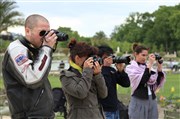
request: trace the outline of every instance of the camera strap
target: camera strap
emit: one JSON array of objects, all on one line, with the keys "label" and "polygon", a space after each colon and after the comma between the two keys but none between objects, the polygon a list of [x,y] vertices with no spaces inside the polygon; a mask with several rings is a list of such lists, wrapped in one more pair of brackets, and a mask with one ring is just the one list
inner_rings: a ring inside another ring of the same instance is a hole
[{"label": "camera strap", "polygon": [[40,48],[35,48],[29,41],[24,38],[19,40],[21,41],[20,42],[25,46],[31,51],[33,52],[37,52],[39,49]]},{"label": "camera strap", "polygon": [[34,48],[32,44],[27,40],[24,38],[19,40],[24,46],[28,48],[28,53],[31,55],[29,55],[32,59],[33,61],[34,59],[35,58],[36,58],[38,54],[39,50],[39,48]]},{"label": "camera strap", "polygon": [[56,41],[55,45],[53,47],[53,51],[54,53],[57,47],[58,42]]}]

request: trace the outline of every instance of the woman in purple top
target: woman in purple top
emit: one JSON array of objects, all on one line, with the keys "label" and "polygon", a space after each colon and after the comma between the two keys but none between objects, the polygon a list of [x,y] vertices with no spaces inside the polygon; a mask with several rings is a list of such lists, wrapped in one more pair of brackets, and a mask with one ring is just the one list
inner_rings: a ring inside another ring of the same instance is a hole
[{"label": "woman in purple top", "polygon": [[[149,49],[143,46],[136,44],[133,45],[133,50],[135,59],[131,61],[131,64],[126,67],[126,70],[125,70],[128,75],[130,79],[131,85],[131,100],[129,106],[129,113],[128,111],[129,117],[131,119],[158,119],[158,114],[157,103],[156,98],[155,91],[163,85],[165,81],[165,75],[162,70],[162,59],[161,57],[158,61],[156,58],[155,54],[148,54],[148,51]],[[153,69],[153,65],[156,65],[157,69]],[[148,56],[148,61],[147,59]]]}]

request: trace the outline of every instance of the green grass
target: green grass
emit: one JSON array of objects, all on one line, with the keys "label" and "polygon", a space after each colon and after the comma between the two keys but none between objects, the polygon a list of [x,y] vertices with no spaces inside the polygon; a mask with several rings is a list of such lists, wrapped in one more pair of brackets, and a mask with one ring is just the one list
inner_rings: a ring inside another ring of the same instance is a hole
[{"label": "green grass", "polygon": [[[174,96],[176,97],[180,97],[180,74],[176,74],[168,73],[166,76],[166,80],[165,84],[160,90],[157,94],[159,96],[161,95],[166,97],[170,95],[171,93],[171,89],[173,86],[175,90],[174,92]],[[49,75],[48,77],[51,84],[52,88],[57,87],[61,87],[61,83],[59,77],[59,75]],[[130,95],[131,90],[129,86],[129,88],[124,88],[120,86],[118,86],[118,93],[121,94],[126,94]],[[0,77],[0,89],[4,88],[2,77]]]},{"label": "green grass", "polygon": [[[48,77],[51,84],[52,88],[57,87],[61,87],[61,82],[60,84],[59,76],[55,75],[57,76],[53,75],[49,75]],[[0,77],[0,89],[4,89],[4,87],[2,77]]]},{"label": "green grass", "polygon": [[159,92],[159,94],[163,95],[164,96],[169,96],[171,92],[171,88],[174,87],[175,88],[174,95],[174,96],[178,97],[176,96],[180,97],[180,74],[167,74],[167,78],[164,86]]},{"label": "green grass", "polygon": [[52,88],[57,87],[61,87],[61,81],[60,83],[59,75],[49,75],[48,78],[51,84]]},{"label": "green grass", "polygon": [[[160,96],[167,97],[168,97],[172,94],[171,89],[173,86],[175,90],[173,93],[173,97],[180,99],[180,74],[167,73],[166,76],[166,81],[164,85],[159,91],[158,93],[157,91],[157,98],[159,99]],[[130,99],[131,89],[130,87],[126,88],[122,87],[118,85],[118,98],[122,101],[124,102],[122,103],[128,104]],[[49,79],[51,83],[52,87],[61,87],[61,83],[59,79],[59,76],[54,76],[50,75],[49,78]]]},{"label": "green grass", "polygon": [[2,77],[0,77],[0,89],[3,89],[4,87]]},{"label": "green grass", "polygon": [[[166,81],[164,85],[157,94],[158,96],[161,95],[162,95],[166,97],[170,95],[171,93],[171,88],[174,87],[175,89],[174,94],[175,95],[173,96],[180,97],[180,74],[176,74],[168,73],[166,75]],[[131,89],[129,88],[124,88],[120,86],[118,86],[118,93],[123,94],[130,94]]]},{"label": "green grass", "polygon": [[[179,97],[180,97],[180,74],[176,74],[168,73],[166,76],[166,80],[165,84],[160,90],[157,94],[159,96],[161,95],[166,97],[170,95],[171,93],[171,89],[173,86],[175,90],[174,92],[174,96]],[[61,83],[59,77],[59,75],[49,75],[48,77],[51,84],[52,88],[57,87],[61,87]],[[118,86],[118,93],[121,94],[126,94],[130,95],[131,90],[129,86],[129,88],[124,88],[120,86]],[[0,89],[4,88],[2,77],[0,77]]]},{"label": "green grass", "polygon": [[[171,89],[173,86],[175,90],[173,93],[173,97],[177,97],[179,100],[180,96],[180,74],[167,73],[166,76],[166,81],[164,85],[159,91],[157,94],[157,98],[159,98],[161,96],[168,97],[172,94]],[[131,92],[131,88],[130,87],[126,88],[122,87],[118,85],[118,95],[119,99],[123,101],[127,104],[129,101],[130,96]],[[57,76],[49,75],[49,79],[51,83],[52,87],[61,87],[61,83],[59,79],[59,76]]]},{"label": "green grass", "polygon": [[[158,99],[160,95],[161,96],[168,97],[172,94],[171,89],[173,86],[175,90],[173,94],[175,95],[173,96],[180,98],[180,74],[174,74],[168,73],[166,79],[166,81],[164,87],[160,89],[161,90],[157,93]],[[118,96],[121,101],[125,104],[128,104],[129,103],[131,90],[129,86],[129,88],[124,88],[120,86],[118,86]],[[59,75],[49,75],[48,77],[51,84],[52,88],[57,87],[61,87],[61,83],[59,79]],[[0,77],[0,92],[2,88],[3,90],[4,88],[2,77]],[[56,115],[56,119],[64,119],[58,112]]]},{"label": "green grass", "polygon": [[[168,73],[166,76],[166,80],[165,84],[160,90],[157,94],[157,96],[158,100],[160,96],[167,97],[168,97],[172,94],[171,89],[173,86],[175,90],[173,93],[173,97],[180,99],[180,74],[176,74]],[[121,101],[122,101],[126,104],[128,104],[130,99],[131,90],[130,86],[129,88],[125,88],[120,86],[118,86],[118,96]],[[59,75],[49,75],[48,77],[51,84],[52,88],[57,87],[61,87],[61,83],[59,77]],[[2,77],[0,77],[0,89],[3,89],[4,88]]]},{"label": "green grass", "polygon": [[[166,81],[164,85],[159,91],[159,92],[156,93],[157,97],[158,101],[162,95],[164,97],[167,99],[171,96],[176,100],[180,100],[180,74],[176,74],[168,73],[166,76]],[[126,104],[128,104],[130,100],[130,96],[131,90],[130,88],[124,88],[120,86],[118,86],[118,96],[121,101]],[[171,88],[174,87],[175,91],[174,89],[174,92],[171,92]]]}]

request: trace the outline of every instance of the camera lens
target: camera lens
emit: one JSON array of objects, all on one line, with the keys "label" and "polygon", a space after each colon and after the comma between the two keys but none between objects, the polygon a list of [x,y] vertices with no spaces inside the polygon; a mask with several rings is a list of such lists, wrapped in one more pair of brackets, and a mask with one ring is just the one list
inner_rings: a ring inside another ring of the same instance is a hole
[{"label": "camera lens", "polygon": [[[57,36],[57,38],[58,36],[57,41],[67,41],[69,37],[68,34],[61,32],[60,32],[57,30],[52,29]],[[43,30],[39,32],[39,36],[41,36],[42,37],[47,35],[50,31]]]},{"label": "camera lens", "polygon": [[60,32],[56,33],[56,34],[58,38],[57,41],[67,41],[69,37],[68,36],[67,34]]},{"label": "camera lens", "polygon": [[129,56],[115,57],[116,56],[112,57],[113,59],[113,63],[122,63],[129,64],[131,60],[130,57],[131,56]]}]

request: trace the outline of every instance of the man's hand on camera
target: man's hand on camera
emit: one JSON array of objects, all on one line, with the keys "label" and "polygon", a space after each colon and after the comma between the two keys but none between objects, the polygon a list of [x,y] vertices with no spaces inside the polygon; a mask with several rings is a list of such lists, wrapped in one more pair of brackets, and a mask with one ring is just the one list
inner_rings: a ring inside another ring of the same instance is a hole
[{"label": "man's hand on camera", "polygon": [[121,72],[123,71],[125,66],[124,63],[116,63],[115,65],[118,71]]},{"label": "man's hand on camera", "polygon": [[112,57],[110,56],[106,58],[104,58],[104,61],[103,66],[111,66],[111,65],[113,62]]},{"label": "man's hand on camera", "polygon": [[57,38],[57,37],[55,33],[53,32],[55,31],[50,31],[44,38],[43,45],[49,46],[49,47],[53,48],[57,41],[56,42]]}]

